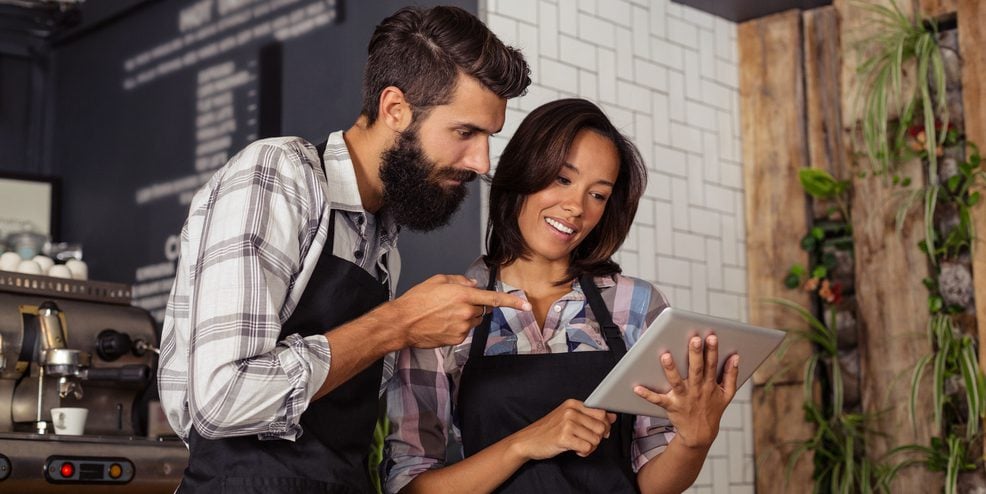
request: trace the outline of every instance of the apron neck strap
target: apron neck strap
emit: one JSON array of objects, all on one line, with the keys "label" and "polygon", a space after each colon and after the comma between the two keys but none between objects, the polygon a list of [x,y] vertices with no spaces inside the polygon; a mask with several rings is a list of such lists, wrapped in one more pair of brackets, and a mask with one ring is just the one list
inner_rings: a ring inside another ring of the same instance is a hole
[{"label": "apron neck strap", "polygon": [[617,361],[626,353],[627,349],[625,342],[618,327],[613,323],[610,312],[607,308],[602,298],[591,274],[585,273],[580,280],[580,284],[595,318],[599,324],[607,344]]},{"label": "apron neck strap", "polygon": [[[489,307],[479,326],[474,330],[472,342],[470,350],[470,359],[484,357],[487,342],[494,308]],[[488,269],[489,279],[486,288],[488,290],[495,290],[498,276],[499,266],[493,266]]]}]

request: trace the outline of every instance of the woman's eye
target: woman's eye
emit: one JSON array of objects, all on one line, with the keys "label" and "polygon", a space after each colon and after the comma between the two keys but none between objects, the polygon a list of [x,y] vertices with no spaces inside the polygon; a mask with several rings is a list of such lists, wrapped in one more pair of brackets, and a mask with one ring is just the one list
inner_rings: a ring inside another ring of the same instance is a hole
[{"label": "woman's eye", "polygon": [[605,202],[608,198],[606,195],[598,193],[592,193],[589,195],[595,199],[602,202]]},{"label": "woman's eye", "polygon": [[567,178],[563,176],[558,176],[556,180],[559,184],[563,185],[567,185],[571,184],[571,181]]}]

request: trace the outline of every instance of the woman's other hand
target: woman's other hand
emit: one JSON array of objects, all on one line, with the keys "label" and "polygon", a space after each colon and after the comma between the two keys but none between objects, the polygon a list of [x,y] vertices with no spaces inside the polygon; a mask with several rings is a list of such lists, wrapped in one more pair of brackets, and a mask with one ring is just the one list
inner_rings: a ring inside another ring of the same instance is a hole
[{"label": "woman's other hand", "polygon": [[568,399],[548,414],[513,435],[515,449],[525,460],[538,460],[550,458],[566,451],[573,451],[581,457],[589,456],[598,446],[602,439],[609,436],[612,423],[616,420],[616,415],[605,411],[586,407],[580,400]]},{"label": "woman's other hand", "polygon": [[737,383],[739,356],[734,354],[726,361],[721,384],[717,378],[718,340],[714,334],[706,338],[704,346],[701,337],[695,337],[690,340],[688,354],[688,376],[683,380],[669,352],[661,355],[661,364],[671,387],[668,393],[659,393],[641,386],[636,386],[633,392],[650,402],[660,406],[668,412],[668,417],[676,429],[676,440],[691,448],[709,448],[717,435],[722,415],[735,394]]}]

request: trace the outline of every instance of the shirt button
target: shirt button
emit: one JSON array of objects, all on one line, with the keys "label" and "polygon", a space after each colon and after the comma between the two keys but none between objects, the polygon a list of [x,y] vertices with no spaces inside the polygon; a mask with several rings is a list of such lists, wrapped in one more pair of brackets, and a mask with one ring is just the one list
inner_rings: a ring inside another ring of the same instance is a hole
[{"label": "shirt button", "polygon": [[557,312],[561,312],[562,308],[561,305],[555,305],[554,307],[554,311]]},{"label": "shirt button", "polygon": [[356,259],[360,259],[362,258],[364,254],[363,251],[359,250],[358,250],[354,252],[354,256]]},{"label": "shirt button", "polygon": [[357,216],[356,221],[358,225],[362,225],[364,222],[364,218],[362,215],[358,215],[360,216]]}]

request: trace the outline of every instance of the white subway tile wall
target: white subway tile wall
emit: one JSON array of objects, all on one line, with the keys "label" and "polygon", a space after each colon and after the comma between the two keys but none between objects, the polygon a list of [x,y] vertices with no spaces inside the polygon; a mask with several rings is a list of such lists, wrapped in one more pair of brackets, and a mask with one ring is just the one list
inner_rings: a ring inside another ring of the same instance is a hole
[{"label": "white subway tile wall", "polygon": [[[490,144],[494,164],[522,118],[532,109],[556,98],[580,96],[598,103],[620,129],[637,143],[649,169],[649,181],[630,236],[616,258],[626,273],[654,282],[671,300],[672,305],[722,317],[745,320],[747,316],[743,190],[740,140],[736,24],[689,7],[663,0],[480,0],[479,14],[502,40],[521,49],[530,63],[534,82],[526,96],[510,102],[504,130]],[[742,387],[723,419],[720,433],[694,486],[686,492],[716,494],[754,492],[754,466],[750,384]],[[489,193],[483,188],[483,204]]]}]

